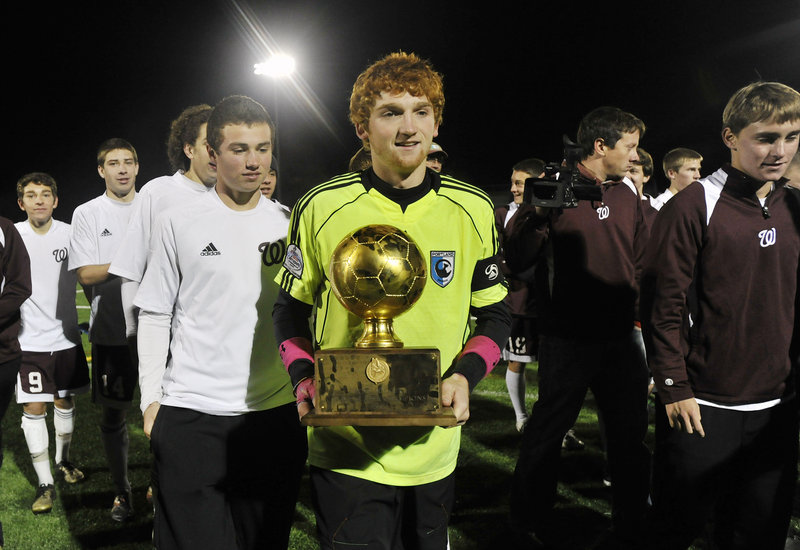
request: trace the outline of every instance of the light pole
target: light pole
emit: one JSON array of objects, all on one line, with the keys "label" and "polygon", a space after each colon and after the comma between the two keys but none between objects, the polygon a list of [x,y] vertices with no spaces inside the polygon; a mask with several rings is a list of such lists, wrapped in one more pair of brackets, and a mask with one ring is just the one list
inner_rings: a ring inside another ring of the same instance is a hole
[{"label": "light pole", "polygon": [[[254,65],[254,74],[269,77],[276,81],[282,79],[288,78],[293,74],[296,64],[294,58],[286,54],[278,53],[271,56],[268,60]],[[277,88],[277,82],[273,89],[274,90],[276,125],[277,126],[278,109]]]},{"label": "light pole", "polygon": [[[265,61],[254,65],[254,74],[269,77],[276,81],[273,87],[275,110],[275,127],[278,128],[279,115],[278,100],[278,86],[277,81],[282,79],[289,78],[294,72],[296,65],[295,59],[289,55],[281,53],[276,53]],[[282,173],[278,165],[275,167],[280,177]],[[277,164],[281,163],[279,159],[275,163]],[[275,135],[272,140],[275,141]]]}]

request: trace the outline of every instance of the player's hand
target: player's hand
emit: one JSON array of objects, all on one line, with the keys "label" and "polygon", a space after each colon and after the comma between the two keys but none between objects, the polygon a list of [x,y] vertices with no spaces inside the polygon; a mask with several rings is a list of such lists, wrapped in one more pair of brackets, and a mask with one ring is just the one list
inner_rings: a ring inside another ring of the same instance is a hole
[{"label": "player's hand", "polygon": [[469,407],[469,385],[466,377],[458,373],[456,373],[442,380],[442,406],[452,406],[457,421],[457,425],[464,425],[470,416]]},{"label": "player's hand", "polygon": [[307,378],[299,382],[295,390],[295,394],[297,399],[298,416],[301,418],[310,412],[315,408],[315,401],[316,393],[314,380],[311,378]]},{"label": "player's hand", "polygon": [[143,413],[143,426],[144,434],[150,439],[153,426],[158,412],[160,408],[160,402],[153,402],[147,407]]},{"label": "player's hand", "polygon": [[705,437],[704,430],[701,421],[700,409],[694,397],[665,405],[667,416],[671,427],[679,430],[683,429],[690,434],[697,432],[701,437]]}]

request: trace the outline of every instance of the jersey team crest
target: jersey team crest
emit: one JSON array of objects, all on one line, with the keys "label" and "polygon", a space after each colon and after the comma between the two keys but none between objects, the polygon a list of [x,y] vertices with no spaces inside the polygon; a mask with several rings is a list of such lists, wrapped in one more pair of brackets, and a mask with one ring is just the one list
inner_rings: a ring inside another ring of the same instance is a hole
[{"label": "jersey team crest", "polygon": [[453,278],[455,265],[455,251],[430,251],[430,271],[431,277],[436,284],[443,288],[447,286]]}]

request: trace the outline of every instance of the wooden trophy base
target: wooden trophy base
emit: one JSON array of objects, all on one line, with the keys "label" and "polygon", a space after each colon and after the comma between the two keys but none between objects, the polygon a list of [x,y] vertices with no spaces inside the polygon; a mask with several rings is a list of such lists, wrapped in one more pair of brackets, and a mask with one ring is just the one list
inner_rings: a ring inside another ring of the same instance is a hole
[{"label": "wooden trophy base", "polygon": [[432,348],[375,348],[369,349],[345,348],[318,351],[315,356],[316,409],[302,418],[302,424],[309,426],[335,426],[342,425],[365,426],[455,426],[457,421],[452,408],[441,406],[441,379],[439,351]]}]

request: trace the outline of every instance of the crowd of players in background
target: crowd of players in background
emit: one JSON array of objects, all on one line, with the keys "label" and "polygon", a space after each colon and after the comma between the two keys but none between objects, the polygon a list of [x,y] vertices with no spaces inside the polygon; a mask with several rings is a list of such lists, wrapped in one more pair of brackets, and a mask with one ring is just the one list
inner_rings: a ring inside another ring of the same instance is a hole
[{"label": "crowd of players in background", "polygon": [[[440,345],[453,347],[443,393],[462,424],[468,417],[468,394],[502,357],[516,430],[523,434],[511,497],[511,529],[521,547],[546,547],[559,537],[551,531],[560,450],[585,447],[573,428],[588,389],[595,395],[607,468],[603,482],[612,488],[613,528],[598,548],[685,548],[713,518],[716,542],[726,548],[781,548],[786,537],[796,474],[797,416],[789,348],[796,325],[795,292],[800,252],[800,204],[790,187],[800,187],[800,94],[778,83],[759,83],[740,89],[723,113],[723,142],[731,151],[731,162],[702,179],[702,153],[680,146],[668,152],[660,163],[669,187],[651,194],[656,163],[640,144],[646,125],[634,115],[606,106],[586,114],[577,133],[585,154],[576,169],[584,180],[602,187],[602,201],[582,201],[576,208],[548,209],[529,205],[531,179],[545,176],[545,163],[534,157],[511,167],[511,202],[496,207],[483,192],[447,176],[448,153],[436,142],[444,101],[439,76],[417,56],[395,53],[365,70],[354,87],[350,117],[364,146],[350,159],[349,172],[311,190],[291,210],[273,199],[278,175],[273,149],[275,127],[263,107],[248,97],[230,96],[215,106],[189,106],[171,124],[166,150],[174,172],[135,188],[139,164],[135,146],[120,138],[109,139],[97,149],[97,170],[106,187],[100,196],[76,208],[70,225],[53,218],[60,192],[52,175],[28,173],[17,182],[18,204],[28,219],[15,224],[2,220],[3,289],[1,306],[0,409],[4,414],[14,392],[37,483],[30,510],[36,514],[49,512],[55,503],[55,473],[67,483],[82,482],[85,474],[69,459],[75,423],[75,396],[89,391],[102,412],[100,428],[113,488],[110,518],[121,523],[134,514],[128,471],[127,413],[137,390],[155,465],[146,500],[154,506],[156,547],[285,548],[303,467],[310,460],[320,545],[403,542],[417,548],[446,548],[458,439],[443,427],[412,441],[355,429],[311,429],[309,443],[296,415],[314,404],[313,353],[315,346],[347,345],[346,336],[308,322],[316,317],[337,319],[324,273],[326,233],[333,226],[388,219],[407,230],[431,196],[441,210],[453,203],[477,231],[471,238],[450,236],[437,246],[458,251],[470,281],[444,298],[479,322],[468,338],[457,330]],[[91,304],[91,368],[83,351],[75,306],[78,284]],[[526,406],[525,366],[538,360],[539,396],[530,413]],[[648,395],[656,404],[655,465],[644,443]],[[506,283],[471,272],[494,261],[502,268]],[[365,513],[357,496],[393,503]],[[46,404],[52,403],[55,451],[52,463]]]}]

